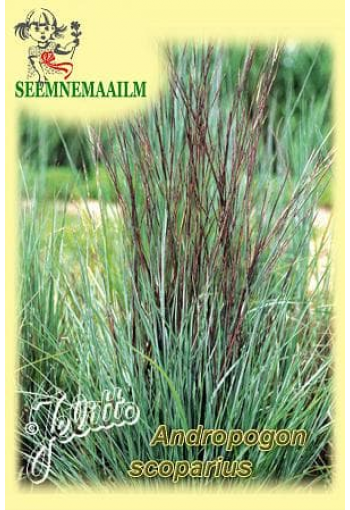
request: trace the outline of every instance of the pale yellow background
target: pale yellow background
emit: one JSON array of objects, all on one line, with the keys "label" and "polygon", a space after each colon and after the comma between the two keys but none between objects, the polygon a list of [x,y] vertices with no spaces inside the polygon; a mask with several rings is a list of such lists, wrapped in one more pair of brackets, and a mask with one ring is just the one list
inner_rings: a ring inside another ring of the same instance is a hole
[{"label": "pale yellow background", "polygon": [[[170,0],[76,1],[60,0],[42,1],[37,5],[31,1],[8,0],[6,18],[6,146],[7,150],[6,171],[6,261],[7,267],[6,296],[6,435],[6,466],[7,510],[102,509],[129,509],[199,508],[203,509],[236,508],[244,510],[335,510],[343,508],[344,468],[343,458],[344,438],[344,361],[344,113],[344,6],[341,0],[200,0]],[[336,303],[337,307],[335,385],[335,466],[333,483],[328,490],[307,490],[302,487],[293,492],[280,486],[257,492],[210,492],[184,493],[177,490],[169,494],[162,492],[125,492],[105,490],[82,492],[49,491],[42,488],[32,491],[20,489],[16,482],[15,426],[16,340],[16,237],[18,204],[16,200],[16,180],[17,164],[16,153],[18,112],[25,107],[42,114],[63,116],[71,121],[110,119],[148,106],[166,86],[166,77],[161,65],[161,47],[165,42],[194,39],[199,41],[209,39],[242,43],[249,40],[274,41],[279,38],[301,42],[327,42],[334,49],[334,107],[336,126],[336,217],[334,259],[336,263]],[[74,80],[147,80],[149,99],[56,99],[22,100],[14,98],[14,82],[26,79],[26,59],[28,43],[14,36],[13,26],[24,19],[28,11],[35,7],[47,7],[55,13],[61,23],[77,20],[81,22],[83,34],[74,58]]]}]

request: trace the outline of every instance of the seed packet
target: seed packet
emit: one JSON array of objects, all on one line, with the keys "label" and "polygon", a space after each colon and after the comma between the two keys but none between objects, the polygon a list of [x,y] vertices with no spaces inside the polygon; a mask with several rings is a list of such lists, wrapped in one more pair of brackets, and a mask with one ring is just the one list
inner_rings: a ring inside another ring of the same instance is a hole
[{"label": "seed packet", "polygon": [[6,27],[7,103],[7,333],[6,340],[7,472],[8,509],[73,508],[197,508],[230,507],[270,509],[291,508],[326,510],[343,508],[343,268],[344,145],[343,136],[343,7],[340,1],[278,3],[270,1],[165,2],[153,1],[134,3],[48,1],[40,7],[22,0],[7,5]]}]

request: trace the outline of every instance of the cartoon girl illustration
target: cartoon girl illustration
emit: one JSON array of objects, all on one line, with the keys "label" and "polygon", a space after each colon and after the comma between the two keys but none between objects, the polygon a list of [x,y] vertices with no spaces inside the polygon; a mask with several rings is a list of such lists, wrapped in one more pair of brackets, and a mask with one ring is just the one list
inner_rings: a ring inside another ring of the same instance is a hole
[{"label": "cartoon girl illustration", "polygon": [[29,12],[24,22],[18,24],[14,27],[16,36],[17,34],[22,40],[31,39],[37,44],[29,47],[28,58],[28,78],[36,78],[40,82],[48,81],[48,76],[58,74],[65,79],[69,77],[73,69],[73,63],[69,61],[61,62],[57,62],[55,59],[57,55],[70,55],[71,60],[78,45],[79,45],[81,33],[79,23],[75,21],[71,22],[71,32],[72,40],[63,46],[55,41],[57,39],[62,38],[67,29],[66,25],[59,25],[55,16],[52,12],[47,9],[41,8]]}]

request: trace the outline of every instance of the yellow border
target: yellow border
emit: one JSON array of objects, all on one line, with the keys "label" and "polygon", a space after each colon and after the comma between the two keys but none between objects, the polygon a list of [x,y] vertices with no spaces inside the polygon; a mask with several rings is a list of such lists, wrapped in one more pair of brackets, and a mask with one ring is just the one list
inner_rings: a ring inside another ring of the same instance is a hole
[{"label": "yellow border", "polygon": [[[222,507],[267,510],[282,509],[319,510],[342,509],[344,505],[344,379],[345,297],[344,282],[345,254],[344,235],[345,175],[344,64],[345,56],[344,3],[339,0],[192,0],[156,0],[125,2],[52,0],[39,2],[42,7],[47,7],[61,15],[64,20],[83,19],[84,33],[77,57],[77,80],[83,76],[124,77],[147,79],[151,87],[150,99],[155,100],[163,84],[156,44],[171,40],[201,39],[210,38],[241,42],[250,38],[265,41],[281,39],[310,42],[320,41],[330,44],[334,52],[334,111],[336,124],[335,143],[337,151],[336,167],[335,228],[334,259],[336,263],[336,287],[335,397],[335,473],[331,487],[326,490],[290,490],[278,488],[255,492],[251,489],[244,491],[186,493],[176,490],[171,492],[113,491],[103,489],[84,491],[71,490],[63,491],[38,490],[33,492],[21,491],[15,481],[15,418],[16,312],[17,222],[16,177],[17,168],[16,151],[17,138],[16,125],[18,113],[25,103],[14,98],[14,81],[25,78],[24,44],[14,37],[13,27],[36,4],[25,0],[8,1],[6,11],[6,150],[6,250],[6,481],[8,510],[73,509],[149,508],[153,510],[173,507],[210,509]],[[77,104],[76,117],[83,118],[108,117],[112,103],[97,103],[88,99],[82,107]],[[35,108],[47,114],[60,114],[72,118],[72,103],[61,99],[58,103],[36,101]],[[113,104],[113,116],[120,115],[142,104],[121,100]]]}]

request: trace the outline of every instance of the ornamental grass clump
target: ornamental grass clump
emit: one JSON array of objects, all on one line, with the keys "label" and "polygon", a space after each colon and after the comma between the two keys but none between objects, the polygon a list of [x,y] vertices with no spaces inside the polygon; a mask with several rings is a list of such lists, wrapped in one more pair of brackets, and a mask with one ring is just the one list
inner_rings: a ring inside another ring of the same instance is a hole
[{"label": "ornamental grass clump", "polygon": [[[307,439],[303,448],[274,448],[268,451],[242,445],[234,449],[235,460],[251,460],[254,475],[240,482],[245,485],[274,483],[327,482],[331,479],[332,403],[331,372],[332,307],[327,229],[315,239],[319,200],[328,185],[332,166],[331,137],[319,128],[329,109],[329,94],[309,108],[303,101],[308,76],[300,91],[289,96],[277,125],[274,121],[276,106],[274,86],[284,48],[249,48],[240,66],[227,66],[227,58],[233,51],[217,46],[188,46],[166,50],[169,86],[157,103],[144,113],[88,132],[97,165],[106,167],[114,189],[115,208],[100,195],[100,216],[92,220],[88,205],[86,215],[70,217],[67,209],[33,199],[21,217],[20,318],[21,467],[25,470],[36,437],[24,434],[33,394],[53,394],[60,388],[71,402],[78,394],[98,402],[103,391],[119,387],[140,409],[140,419],[135,425],[92,434],[68,445],[56,443],[48,481],[57,485],[130,484],[142,482],[126,475],[133,460],[183,460],[232,460],[234,454],[213,443],[200,447],[153,445],[149,444],[159,425],[187,430],[193,428],[234,430],[291,429],[307,431]],[[209,477],[178,482],[190,485],[222,483]],[[163,482],[158,478],[141,480],[152,486]],[[239,483],[237,477],[223,481],[226,485]]]},{"label": "ornamental grass clump", "polygon": [[[251,307],[286,297],[301,256],[305,267],[317,195],[330,167],[331,158],[328,153],[322,158],[319,151],[310,154],[299,180],[291,191],[287,160],[279,179],[274,179],[269,165],[263,166],[265,127],[270,97],[278,67],[280,47],[266,51],[266,57],[257,75],[252,73],[255,51],[250,48],[239,71],[235,89],[231,95],[226,93],[228,80],[237,79],[221,73],[223,51],[209,46],[166,52],[170,81],[169,91],[150,112],[108,128],[107,145],[95,138],[97,154],[106,166],[113,182],[125,227],[125,238],[130,275],[129,295],[131,300],[132,345],[151,357],[156,353],[162,361],[185,334],[192,354],[204,342],[214,379],[218,384],[241,351],[250,341]],[[263,320],[271,324],[266,331],[262,321],[260,334],[268,332],[274,321],[274,309],[266,305]],[[294,290],[300,298],[307,299],[307,277],[304,269],[304,278]]]}]

